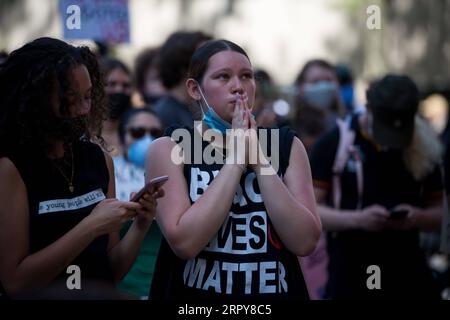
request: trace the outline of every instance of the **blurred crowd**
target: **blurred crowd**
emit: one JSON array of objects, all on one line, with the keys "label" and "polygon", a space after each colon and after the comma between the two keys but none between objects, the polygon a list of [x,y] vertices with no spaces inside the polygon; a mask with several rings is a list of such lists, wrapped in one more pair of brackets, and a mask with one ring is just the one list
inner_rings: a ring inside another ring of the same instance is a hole
[{"label": "blurred crowd", "polygon": [[[305,147],[310,163],[318,213],[322,221],[323,232],[313,254],[298,258],[311,299],[368,298],[427,298],[448,299],[450,284],[448,253],[442,250],[441,242],[445,240],[441,231],[447,212],[446,195],[450,192],[448,151],[450,132],[448,97],[438,92],[423,92],[409,76],[388,74],[369,82],[365,102],[357,100],[355,83],[360,77],[347,66],[318,58],[306,62],[290,86],[279,86],[267,70],[254,66],[256,96],[252,111],[257,127],[276,128],[287,126],[293,129]],[[202,111],[185,89],[189,65],[194,50],[213,37],[204,32],[179,32],[172,33],[160,47],[148,48],[138,53],[132,67],[104,51],[97,51],[107,104],[101,135],[105,143],[103,149],[111,155],[114,163],[115,189],[117,200],[128,201],[130,194],[142,188],[145,182],[145,164],[148,147],[171,126],[193,126],[194,120],[201,120]],[[120,296],[133,299],[148,299],[157,258],[163,234],[155,222],[146,233],[136,259],[128,273],[116,286]],[[381,290],[367,290],[370,274],[367,268],[375,263],[381,270]],[[122,238],[132,226],[130,220],[121,229]],[[8,53],[1,53],[0,64],[8,60]]]}]

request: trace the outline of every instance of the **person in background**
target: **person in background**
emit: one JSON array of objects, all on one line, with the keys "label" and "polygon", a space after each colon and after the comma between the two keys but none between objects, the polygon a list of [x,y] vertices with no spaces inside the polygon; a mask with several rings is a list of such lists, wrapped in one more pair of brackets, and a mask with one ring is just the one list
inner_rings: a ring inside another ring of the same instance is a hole
[{"label": "person in background", "polygon": [[167,95],[161,98],[152,108],[156,112],[162,123],[164,129],[170,126],[179,125],[192,127],[195,119],[199,116],[191,107],[193,100],[187,93],[185,89],[185,83],[190,59],[196,48],[204,42],[212,38],[202,32],[183,32],[179,31],[171,34],[162,46],[157,59],[158,65],[158,72],[164,86],[167,90]]},{"label": "person in background", "polygon": [[355,96],[354,79],[351,71],[349,67],[343,64],[338,64],[335,68],[336,74],[339,84],[339,89],[342,103],[345,108],[345,112],[348,116],[354,113],[359,113],[364,111],[364,108],[362,106],[358,106],[355,100]]},{"label": "person in background", "polygon": [[255,117],[257,125],[268,128],[275,128],[285,126],[289,124],[287,117],[290,110],[290,106],[286,101],[279,98],[279,93],[274,82],[268,72],[262,69],[257,69],[255,72],[255,81],[256,85],[255,102],[253,113]]},{"label": "person in background", "polygon": [[[144,170],[145,157],[148,148],[153,141],[162,135],[161,125],[159,120],[153,112],[145,108],[140,109],[131,109],[124,114],[119,123],[119,135],[122,146],[123,154],[113,158],[115,171],[116,191],[118,200],[126,200],[131,192],[137,192],[145,185]],[[135,262],[128,273],[118,285],[118,289],[124,293],[140,299],[147,299],[152,280],[154,267],[162,236],[157,224],[153,224],[147,233],[143,241]],[[128,222],[124,226],[121,231],[121,237],[125,236],[132,223]]]},{"label": "person in background", "polygon": [[419,92],[414,82],[408,76],[388,75],[371,84],[367,92],[367,113],[353,115],[349,129],[355,134],[353,143],[344,149],[346,156],[342,172],[335,171],[335,160],[342,131],[336,128],[321,137],[314,147],[310,158],[318,210],[327,234],[327,246],[329,258],[326,297],[332,299],[352,298],[365,299],[439,299],[439,292],[419,243],[419,231],[439,230],[442,216],[442,179],[439,166],[442,154],[442,149],[438,139],[426,123],[416,115],[419,102]]},{"label": "person in background", "polygon": [[336,119],[345,117],[345,109],[340,96],[338,80],[334,66],[325,60],[315,59],[307,62],[300,72],[295,81],[295,86],[298,92],[295,120],[296,128],[302,141],[305,145],[307,152],[309,153],[313,144],[321,135],[335,126]]},{"label": "person in background", "polygon": [[152,106],[162,97],[168,92],[163,85],[158,71],[156,59],[158,55],[159,48],[150,48],[142,51],[137,57],[135,61],[135,67],[134,71],[136,88],[139,93],[144,105]]},{"label": "person in background", "polygon": [[144,174],[145,156],[148,148],[153,141],[162,135],[161,123],[154,112],[145,108],[140,109],[131,109],[124,113],[119,122],[118,130],[120,142],[122,146],[123,153],[114,157],[113,158],[115,166],[116,190],[118,199],[125,199],[129,196],[130,192],[135,192],[144,186]]},{"label": "person in background", "polygon": [[107,57],[102,59],[101,60],[101,69],[104,79],[106,98],[108,109],[103,126],[102,136],[106,144],[107,149],[113,157],[122,153],[121,144],[119,140],[118,127],[119,120],[125,111],[132,107],[131,100],[132,85],[131,81],[132,77],[129,69],[123,62],[117,59]]},{"label": "person in background", "polygon": [[[325,60],[315,59],[307,62],[302,69],[296,79],[295,84],[298,92],[296,113],[294,117],[295,127],[301,140],[304,144],[307,152],[310,155],[313,146],[322,134],[330,130],[336,125],[336,120],[345,116],[345,110],[340,95],[338,78],[334,66]],[[308,288],[312,299],[319,299],[323,298],[327,279],[327,270],[328,258],[326,250],[326,239],[323,233],[314,252],[309,256],[300,259]]]},{"label": "person in background", "polygon": [[442,138],[445,130],[448,125],[449,113],[449,103],[446,98],[442,95],[435,93],[430,95],[420,103],[419,112],[430,125],[436,133]]},{"label": "person in background", "polygon": [[276,123],[276,119],[277,115],[273,110],[273,103],[276,98],[274,84],[272,79],[268,72],[262,69],[257,69],[259,70],[255,70],[255,84],[256,82],[255,101],[254,107],[252,111],[255,116],[255,119],[258,126],[266,127],[271,128],[277,127]]},{"label": "person in background", "polygon": [[[450,252],[449,247],[445,249],[441,247],[441,239],[447,236],[450,230],[448,205],[444,206],[444,215],[442,228],[433,232],[425,232],[421,233],[421,241],[422,247],[427,255],[430,266],[434,272],[434,276],[438,279],[442,289],[450,287],[449,278],[450,272],[448,255]],[[448,161],[448,145],[446,145],[446,129],[448,126],[449,103],[444,95],[437,93],[431,93],[419,104],[419,113],[427,122],[439,137],[445,150],[442,166],[445,178],[450,168]],[[445,180],[445,191],[448,195],[449,191],[447,181]]]},{"label": "person in background", "polygon": [[101,70],[104,77],[105,89],[106,94],[116,93],[120,93],[124,94],[131,95],[132,91],[132,77],[131,73],[129,69],[123,62],[118,59],[113,58],[109,57],[106,57],[101,60]]}]

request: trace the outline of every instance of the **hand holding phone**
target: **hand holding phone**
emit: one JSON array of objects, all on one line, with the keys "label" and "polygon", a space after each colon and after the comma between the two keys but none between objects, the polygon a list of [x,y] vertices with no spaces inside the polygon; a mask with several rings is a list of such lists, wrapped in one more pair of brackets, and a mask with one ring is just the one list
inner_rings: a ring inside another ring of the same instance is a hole
[{"label": "hand holding phone", "polygon": [[133,202],[139,202],[140,198],[148,191],[148,193],[152,193],[162,186],[169,178],[168,176],[159,176],[161,177],[156,177],[151,180],[139,191],[134,196],[130,201]]}]

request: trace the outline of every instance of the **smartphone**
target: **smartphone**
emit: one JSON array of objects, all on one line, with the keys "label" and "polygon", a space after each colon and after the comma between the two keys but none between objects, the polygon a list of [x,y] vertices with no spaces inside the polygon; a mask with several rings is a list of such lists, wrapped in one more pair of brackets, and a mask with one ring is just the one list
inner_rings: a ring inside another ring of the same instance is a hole
[{"label": "smartphone", "polygon": [[156,177],[151,180],[139,191],[138,191],[130,201],[133,202],[138,202],[140,199],[146,192],[148,189],[149,193],[150,193],[154,191],[158,188],[162,186],[169,178],[168,176],[159,176],[161,177]]},{"label": "smartphone", "polygon": [[396,220],[403,219],[407,216],[409,211],[407,210],[395,210],[391,209],[390,212],[390,219]]}]

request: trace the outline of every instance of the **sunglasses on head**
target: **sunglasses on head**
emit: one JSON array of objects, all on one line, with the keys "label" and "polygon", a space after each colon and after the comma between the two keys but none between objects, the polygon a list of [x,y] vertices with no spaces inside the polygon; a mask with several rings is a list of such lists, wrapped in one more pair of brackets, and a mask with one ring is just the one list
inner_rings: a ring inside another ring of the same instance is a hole
[{"label": "sunglasses on head", "polygon": [[131,127],[127,129],[132,138],[136,139],[140,139],[146,135],[146,134],[150,134],[152,137],[157,138],[161,137],[162,133],[162,130],[157,128],[134,127]]}]

